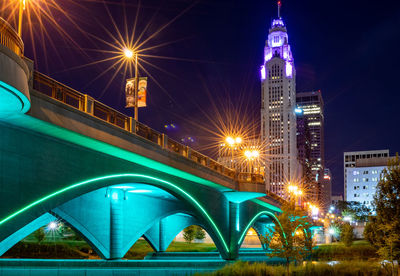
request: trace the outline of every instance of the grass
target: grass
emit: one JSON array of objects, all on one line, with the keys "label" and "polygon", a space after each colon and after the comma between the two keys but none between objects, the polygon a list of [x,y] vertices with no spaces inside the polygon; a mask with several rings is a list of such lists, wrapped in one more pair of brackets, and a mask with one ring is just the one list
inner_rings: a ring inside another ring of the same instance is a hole
[{"label": "grass", "polygon": [[[37,258],[60,259],[60,258],[67,259],[98,259],[100,258],[85,241],[73,240],[50,239],[46,239],[39,245],[35,239],[27,238],[17,244],[4,254],[1,258]],[[166,251],[171,252],[207,252],[216,250],[215,244],[202,243],[198,243],[172,242]],[[131,248],[124,257],[127,259],[142,259],[149,253],[154,252],[151,246],[143,239],[139,239]]]},{"label": "grass", "polygon": [[375,248],[366,241],[360,240],[361,241],[356,241],[349,247],[344,246],[344,244],[339,242],[331,244],[323,245],[318,246],[313,252],[312,259],[322,261],[339,260],[337,261],[344,260],[359,260],[378,259],[379,257]]},{"label": "grass", "polygon": [[[298,266],[290,266],[290,271],[291,275],[302,276],[302,275],[313,276],[337,275],[356,276],[373,276],[377,275],[382,276],[387,276],[392,275],[389,267],[384,267],[377,262],[362,262],[353,261],[349,262],[342,262],[335,265],[331,265],[324,263],[309,263]],[[230,275],[238,276],[251,275],[277,276],[286,275],[286,266],[271,266],[264,263],[255,263],[251,264],[246,262],[236,262],[233,264],[228,265],[221,269],[211,273],[203,274],[201,275],[213,275],[217,276]]]},{"label": "grass", "polygon": [[[173,241],[168,248],[166,252],[206,252],[215,251],[216,249],[215,244],[203,243],[191,243],[191,244],[184,242],[177,242]],[[130,259],[142,259],[149,253],[154,252],[150,245],[144,240],[138,240],[132,247],[125,256],[125,258]]]}]

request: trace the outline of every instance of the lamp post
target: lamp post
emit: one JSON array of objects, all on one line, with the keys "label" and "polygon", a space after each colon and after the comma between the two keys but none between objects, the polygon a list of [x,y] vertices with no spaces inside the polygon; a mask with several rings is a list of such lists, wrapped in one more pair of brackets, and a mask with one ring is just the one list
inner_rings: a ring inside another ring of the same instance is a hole
[{"label": "lamp post", "polygon": [[303,192],[298,186],[294,185],[290,185],[290,182],[288,187],[289,195],[294,197],[295,199],[296,204],[299,206],[301,206],[301,197],[303,193]]},{"label": "lamp post", "polygon": [[25,9],[26,4],[26,0],[19,0],[19,10],[18,27],[18,34],[20,38],[22,35],[22,26],[23,16],[23,12]]},{"label": "lamp post", "polygon": [[229,147],[231,151],[231,168],[234,169],[234,149],[235,145],[239,146],[242,142],[242,138],[240,137],[235,137],[228,136],[225,140]]},{"label": "lamp post", "polygon": [[253,173],[253,161],[259,157],[259,151],[257,150],[245,150],[244,153],[244,155],[249,162],[249,169],[250,173]]},{"label": "lamp post", "polygon": [[134,117],[135,121],[138,121],[138,74],[139,76],[138,67],[138,56],[137,52],[131,49],[126,48],[125,50],[124,48],[124,55],[127,60],[131,60],[134,59],[135,70],[134,85]]}]

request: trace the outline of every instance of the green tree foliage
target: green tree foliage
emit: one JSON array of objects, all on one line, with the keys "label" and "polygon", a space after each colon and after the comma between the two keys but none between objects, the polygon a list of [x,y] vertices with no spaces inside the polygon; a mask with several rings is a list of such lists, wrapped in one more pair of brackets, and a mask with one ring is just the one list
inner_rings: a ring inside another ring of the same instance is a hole
[{"label": "green tree foliage", "polygon": [[364,222],[367,221],[371,213],[371,210],[364,205],[359,202],[351,201],[340,201],[336,204],[335,209],[337,214],[343,217],[344,217],[348,216],[352,218],[352,220]]},{"label": "green tree foliage", "polygon": [[312,246],[312,237],[311,228],[312,224],[307,215],[303,210],[296,208],[294,202],[287,202],[282,207],[282,213],[277,216],[280,223],[275,223],[274,227],[265,236],[261,238],[262,242],[271,250],[267,255],[273,257],[277,257],[284,258],[286,261],[287,272],[289,273],[289,265],[291,261],[299,262],[307,257],[311,254]]},{"label": "green tree foliage", "polygon": [[342,223],[341,230],[340,239],[344,244],[346,247],[350,247],[352,244],[354,240],[354,227],[349,223],[344,223],[343,225]]},{"label": "green tree foliage", "polygon": [[194,226],[194,225],[188,227],[183,230],[183,238],[184,238],[186,242],[190,243],[194,240],[195,236],[195,231],[196,233]]},{"label": "green tree foliage", "polygon": [[196,226],[195,239],[200,240],[204,240],[206,236],[206,232],[201,228],[202,227]]},{"label": "green tree foliage", "polygon": [[195,239],[202,240],[205,238],[206,234],[204,230],[200,227],[196,225],[193,225],[188,227],[183,230],[183,238],[184,238],[186,242],[190,243]]},{"label": "green tree foliage", "polygon": [[40,228],[34,232],[34,236],[38,242],[39,244],[43,241],[45,237],[45,233],[43,227]]},{"label": "green tree foliage", "polygon": [[376,188],[376,193],[374,197],[374,205],[376,213],[376,217],[372,217],[366,227],[364,234],[367,239],[378,249],[378,252],[382,258],[391,262],[394,270],[394,260],[400,261],[400,162],[398,154],[395,158],[389,161],[387,169],[383,170],[380,180]]}]

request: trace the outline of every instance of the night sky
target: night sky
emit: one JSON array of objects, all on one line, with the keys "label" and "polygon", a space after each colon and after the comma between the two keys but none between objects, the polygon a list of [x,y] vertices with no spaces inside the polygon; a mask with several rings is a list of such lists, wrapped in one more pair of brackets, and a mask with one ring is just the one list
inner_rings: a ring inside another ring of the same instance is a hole
[{"label": "night sky", "polygon": [[[271,21],[276,15],[276,1],[190,0],[172,0],[166,1],[146,0],[141,3],[137,27],[139,32],[148,27],[143,36],[144,40],[169,22],[171,23],[145,45],[150,46],[169,43],[147,52],[152,55],[165,56],[173,59],[147,58],[155,67],[145,64],[145,68],[154,76],[155,80],[149,79],[149,96],[148,107],[140,109],[139,116],[140,121],[177,139],[187,136],[195,136],[193,147],[203,149],[211,133],[203,129],[212,126],[214,118],[236,109],[246,122],[259,119],[260,103],[260,87],[259,68],[263,61],[263,50]],[[343,151],[389,149],[393,156],[400,148],[399,106],[400,98],[399,84],[400,74],[400,1],[325,1],[307,0],[303,1],[283,0],[282,15],[287,27],[297,72],[297,91],[321,90],[325,103],[325,133],[326,167],[331,169],[333,176],[333,193],[343,193]],[[115,43],[103,28],[116,35],[110,16],[115,19],[118,28],[123,30],[123,0],[108,1],[109,15],[101,1],[80,0],[80,7],[66,3],[63,8],[79,26],[80,30],[61,14],[56,20],[77,44],[70,42],[49,27],[51,38],[42,42],[36,38],[36,69],[129,115],[134,111],[124,109],[123,73],[114,68],[95,81],[91,82],[113,63],[108,62],[77,68],[76,67],[111,56],[94,50],[111,50],[110,46],[100,40]],[[138,6],[136,0],[129,0],[125,6],[128,25],[132,28]],[[34,58],[32,44],[25,33],[26,56]],[[179,127],[175,130],[164,130],[163,125],[172,123]],[[107,90],[103,89],[116,71],[117,73]]]}]

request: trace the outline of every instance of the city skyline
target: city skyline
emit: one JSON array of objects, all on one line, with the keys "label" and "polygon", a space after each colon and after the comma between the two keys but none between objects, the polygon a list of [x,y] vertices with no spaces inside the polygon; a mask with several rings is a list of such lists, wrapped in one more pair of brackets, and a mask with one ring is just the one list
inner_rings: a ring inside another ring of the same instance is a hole
[{"label": "city skyline", "polygon": [[[361,0],[350,3],[343,1],[334,5],[346,4],[347,10],[341,12],[340,8],[315,1],[300,3],[293,1],[283,1],[282,13],[289,30],[290,39],[296,59],[297,83],[297,91],[308,91],[320,88],[324,96],[326,125],[325,132],[326,167],[331,168],[333,177],[333,193],[343,192],[342,156],[345,151],[368,150],[387,148],[393,153],[400,150],[396,137],[399,131],[389,134],[390,127],[394,124],[396,105],[400,100],[394,80],[399,70],[395,63],[399,54],[394,47],[399,41],[399,31],[392,27],[398,24],[399,5],[390,2],[386,6],[376,5],[361,5]],[[212,94],[218,91],[229,91],[233,100],[246,96],[250,98],[247,103],[250,115],[257,117],[251,109],[258,110],[260,85],[258,68],[263,55],[263,46],[270,23],[276,14],[275,1],[247,3],[231,3],[227,1],[222,4],[201,1],[188,11],[173,25],[176,39],[193,37],[173,45],[180,50],[181,57],[171,52],[171,48],[160,49],[159,54],[171,55],[175,58],[193,58],[192,62],[175,61],[171,62],[158,61],[157,65],[163,68],[172,68],[171,72],[180,77],[190,79],[191,83],[183,83],[164,74],[158,80],[170,95],[170,100],[161,89],[149,80],[150,106],[140,110],[140,120],[155,128],[162,129],[165,123],[178,123],[181,132],[197,132],[181,118],[193,113],[193,104],[187,99],[192,96],[199,99],[199,106],[207,105],[208,94],[203,92],[208,88]],[[65,60],[66,65],[52,64],[48,70],[39,56],[37,66],[40,72],[49,70],[57,73],[52,76],[78,90],[99,98],[104,79],[89,87],[85,87],[87,80],[100,71],[101,67],[87,68],[82,71],[84,76],[78,71],[68,69],[75,65],[73,61]],[[109,91],[116,91],[105,94],[102,101],[130,115],[132,110],[124,110],[120,85],[124,80],[120,79],[112,84]],[[161,14],[168,19],[178,14],[188,6],[175,2],[168,11]],[[157,8],[158,1],[152,1],[145,10],[150,16]],[[170,41],[171,30],[157,39]],[[360,31],[356,33],[346,29],[347,24]],[[202,22],[203,26],[198,26],[199,19],[206,16],[208,20]],[[161,107],[166,112],[162,116],[155,114]],[[390,59],[384,58],[387,51],[392,54]],[[32,52],[27,42],[27,57]],[[343,18],[339,21],[335,15],[340,13]],[[171,88],[178,83],[182,86],[177,89]],[[250,97],[242,91],[252,91]],[[385,51],[381,50],[380,44],[385,44]],[[244,19],[237,23],[239,14]],[[224,98],[223,93],[215,98]],[[192,136],[201,137],[200,132]],[[221,16],[223,8],[227,12]],[[379,133],[388,133],[384,137]],[[312,43],[314,38],[319,43]],[[209,43],[200,44],[201,40]],[[384,78],[389,81],[380,82]],[[385,101],[390,96],[390,102]],[[374,17],[368,17],[373,13]]]}]

